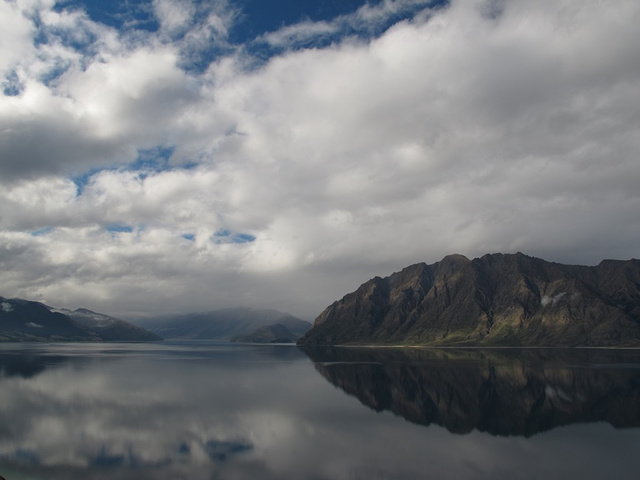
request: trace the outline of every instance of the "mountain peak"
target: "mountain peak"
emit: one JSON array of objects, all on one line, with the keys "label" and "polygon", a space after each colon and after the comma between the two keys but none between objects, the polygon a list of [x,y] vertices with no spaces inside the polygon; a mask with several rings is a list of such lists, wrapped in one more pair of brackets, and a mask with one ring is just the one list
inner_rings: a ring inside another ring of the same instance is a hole
[{"label": "mountain peak", "polygon": [[515,254],[488,254],[472,260],[458,254],[449,255],[431,265],[423,263],[412,265],[385,278],[376,277],[330,306],[317,318],[311,331],[301,339],[301,343],[319,344],[394,344],[445,345],[568,346],[640,345],[640,261],[605,261],[596,267],[555,264],[519,252]]},{"label": "mountain peak", "polygon": [[447,255],[438,263],[445,264],[454,264],[461,265],[469,263],[470,261],[467,257],[461,254],[455,253]]}]

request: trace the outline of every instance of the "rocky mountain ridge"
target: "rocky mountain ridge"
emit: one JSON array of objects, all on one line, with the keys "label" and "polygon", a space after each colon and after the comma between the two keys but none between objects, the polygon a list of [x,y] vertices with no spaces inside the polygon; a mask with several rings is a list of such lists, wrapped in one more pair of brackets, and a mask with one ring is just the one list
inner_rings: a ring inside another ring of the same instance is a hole
[{"label": "rocky mountain ridge", "polygon": [[0,296],[0,341],[18,342],[23,341],[157,341],[163,339],[151,332],[119,319],[85,309],[70,310],[53,308],[42,303],[17,298],[7,299]]},{"label": "rocky mountain ridge", "polygon": [[517,253],[513,254],[490,254],[471,260],[461,255],[451,255],[434,264],[418,263],[385,278],[375,277],[326,308],[315,321],[313,327],[298,343],[311,345],[356,344],[535,346],[640,346],[640,261],[636,259],[625,261],[605,260],[595,267],[559,264]]}]

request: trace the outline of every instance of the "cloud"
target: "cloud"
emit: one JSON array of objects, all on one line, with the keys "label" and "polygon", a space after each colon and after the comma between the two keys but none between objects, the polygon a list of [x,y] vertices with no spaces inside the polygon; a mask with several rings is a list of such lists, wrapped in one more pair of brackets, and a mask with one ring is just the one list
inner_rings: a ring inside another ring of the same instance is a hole
[{"label": "cloud", "polygon": [[283,48],[292,45],[299,45],[322,37],[326,37],[334,34],[338,32],[338,27],[328,22],[323,21],[319,22],[306,21],[306,22],[299,23],[284,27],[274,32],[267,33],[260,37],[260,41],[265,42],[274,47],[278,47]]},{"label": "cloud", "polygon": [[[419,12],[421,17],[429,13],[429,10],[440,3],[429,0],[385,0],[381,2],[372,4],[367,2],[357,9],[355,13],[344,16],[345,20],[353,26],[368,29],[372,29],[380,25],[384,25],[390,18],[398,17],[407,14]],[[425,7],[432,7],[425,11]]]},{"label": "cloud", "polygon": [[[638,2],[622,1],[606,6],[594,1],[530,2],[487,2],[477,0],[432,9],[420,2],[383,2],[330,21],[306,21],[260,37],[283,51],[257,64],[242,45],[231,45],[228,35],[239,15],[230,3],[215,3],[206,13],[191,3],[154,2],[161,28],[156,32],[131,33],[96,24],[80,11],[51,12],[50,4],[38,4],[41,18],[47,18],[46,43],[34,44],[37,28],[21,2],[0,4],[5,13],[16,18],[15,28],[0,33],[21,49],[21,56],[2,53],[3,85],[14,82],[19,93],[0,96],[0,258],[5,295],[20,295],[109,311],[116,297],[123,314],[163,308],[206,309],[238,303],[279,308],[310,317],[373,275],[385,275],[417,261],[435,261],[454,251],[473,256],[496,251],[522,251],[557,261],[595,263],[605,257],[636,258],[640,207],[637,126],[640,122],[640,71],[634,46],[640,43]],[[217,58],[205,47],[210,40],[224,50]],[[128,226],[132,231],[108,232],[112,225]],[[313,42],[320,37],[332,39],[325,46]],[[230,231],[224,242],[215,233]]]},{"label": "cloud", "polygon": [[434,4],[433,0],[383,0],[385,1],[373,4],[366,2],[352,13],[340,15],[328,21],[323,20],[319,21],[304,20],[298,23],[285,26],[275,31],[262,34],[256,39],[256,43],[265,43],[273,48],[282,49],[320,46],[324,43],[337,42],[352,37],[368,39],[380,33],[393,24],[401,20],[410,19],[417,14],[422,18],[429,15]]},{"label": "cloud", "polygon": [[0,42],[3,46],[0,52],[0,73],[4,76],[14,68],[15,64],[22,58],[31,54],[32,48],[30,44],[31,37],[33,33],[33,24],[26,18],[15,4],[4,1],[0,5],[0,18],[2,18],[0,33]]},{"label": "cloud", "polygon": [[0,172],[4,181],[49,174],[79,173],[98,166],[132,162],[139,149],[171,141],[161,127],[173,123],[175,114],[195,97],[184,72],[177,67],[178,57],[174,47],[158,45],[152,46],[119,36],[111,29],[93,22],[81,11],[65,11],[58,13],[49,10],[52,4],[19,4],[22,17],[38,18],[39,30],[32,25],[30,38],[21,38],[22,43],[35,44],[30,54],[15,58],[8,82],[13,78],[13,94],[0,96]]},{"label": "cloud", "polygon": [[193,20],[195,12],[195,5],[190,1],[185,1],[177,2],[170,0],[153,0],[153,7],[160,24],[161,28],[171,35],[184,32],[190,25]]},{"label": "cloud", "polygon": [[179,65],[187,71],[201,72],[206,69],[208,65],[221,55],[230,55],[239,48],[228,40],[230,31],[238,21],[240,14],[239,9],[227,0],[219,0],[208,2],[201,2],[166,0],[154,0],[153,5],[156,16],[160,24],[160,35],[163,42],[169,43],[176,47],[180,56]]}]

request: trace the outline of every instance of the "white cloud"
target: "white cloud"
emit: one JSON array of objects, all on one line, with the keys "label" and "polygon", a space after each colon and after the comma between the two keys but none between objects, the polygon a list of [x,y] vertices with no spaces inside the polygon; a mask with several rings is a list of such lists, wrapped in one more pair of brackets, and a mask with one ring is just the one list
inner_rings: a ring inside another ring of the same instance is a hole
[{"label": "white cloud", "polygon": [[102,62],[93,64],[84,71],[75,70],[68,73],[60,90],[75,100],[76,112],[94,127],[92,134],[98,138],[104,138],[114,141],[128,141],[142,146],[146,143],[151,146],[164,141],[171,143],[172,138],[165,138],[185,105],[194,100],[194,95],[190,92],[186,75],[176,66],[177,56],[170,48],[141,48],[126,55],[106,59]]},{"label": "white cloud", "polygon": [[[186,28],[179,40],[169,40],[164,30],[136,41],[94,24],[82,14],[53,14],[49,23],[95,36],[91,53],[80,53],[52,40],[42,60],[28,54],[1,61],[20,63],[21,94],[0,97],[0,240],[1,277],[8,294],[69,301],[115,314],[109,303],[117,297],[124,313],[164,308],[162,302],[183,309],[203,309],[240,303],[276,307],[311,317],[329,303],[372,276],[388,274],[416,261],[436,261],[451,251],[473,256],[488,252],[519,250],[558,261],[594,263],[605,257],[636,258],[640,207],[637,126],[640,122],[640,68],[634,46],[640,43],[638,2],[622,1],[607,5],[589,1],[533,2],[524,0],[503,3],[459,2],[396,24],[377,38],[337,41],[329,47],[288,51],[271,59],[261,68],[247,69],[246,53],[237,49],[201,73],[183,71],[185,54],[199,52],[208,37],[225,44],[235,11],[224,2],[200,16],[187,13],[163,24],[173,34]],[[336,22],[305,22],[270,34],[271,43],[284,45],[338,29]],[[359,21],[374,23],[401,9],[401,3],[388,1],[356,11]],[[165,165],[131,167],[141,151],[159,146],[173,148]],[[33,26],[25,25],[9,36],[28,53]],[[220,231],[256,237],[246,244],[214,241]],[[39,79],[59,59],[66,71],[48,84]],[[162,21],[178,3],[156,2],[156,12]],[[86,181],[80,190],[67,177],[84,173]],[[129,226],[131,232],[107,232],[111,225]],[[15,3],[0,7],[15,13]]]},{"label": "white cloud", "polygon": [[0,50],[0,75],[5,76],[21,59],[32,55],[31,37],[33,33],[34,28],[32,24],[22,13],[15,3],[3,1],[0,4],[0,43],[3,47]]},{"label": "white cloud", "polygon": [[280,48],[294,48],[307,45],[313,45],[317,42],[329,39],[337,41],[344,35],[348,37],[356,35],[369,36],[404,16],[410,16],[417,13],[421,17],[428,16],[432,9],[428,8],[432,0],[383,0],[385,1],[373,4],[366,2],[354,12],[338,16],[328,21],[315,21],[308,20],[285,26],[275,31],[264,34],[258,37],[255,41],[266,43],[273,47]]},{"label": "white cloud", "polygon": [[276,31],[261,36],[260,41],[263,41],[274,47],[278,47],[283,48],[291,45],[302,44],[311,40],[315,40],[319,37],[327,36],[338,32],[338,26],[325,21],[318,22],[307,21],[295,24],[284,27]]},{"label": "white cloud", "polygon": [[386,21],[390,17],[422,7],[423,8],[433,3],[429,0],[385,0],[376,4],[365,3],[353,14],[346,16],[351,23],[360,25],[366,28],[370,28]]},{"label": "white cloud", "polygon": [[166,30],[170,34],[180,33],[187,29],[193,20],[195,9],[193,2],[186,0],[175,1],[171,0],[153,0],[153,7],[162,29]]}]

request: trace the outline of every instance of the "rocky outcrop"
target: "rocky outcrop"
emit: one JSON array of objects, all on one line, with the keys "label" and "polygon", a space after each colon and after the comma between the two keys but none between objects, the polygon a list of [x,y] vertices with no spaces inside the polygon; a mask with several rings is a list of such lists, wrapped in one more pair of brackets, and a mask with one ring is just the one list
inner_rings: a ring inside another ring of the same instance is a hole
[{"label": "rocky outcrop", "polygon": [[537,346],[625,346],[640,345],[640,260],[621,261],[605,260],[595,267],[564,265],[518,254],[491,254],[472,260],[460,255],[451,255],[432,265],[422,263],[410,266],[385,278],[375,277],[330,306],[317,318],[311,331],[300,340],[300,344],[395,344]]}]

